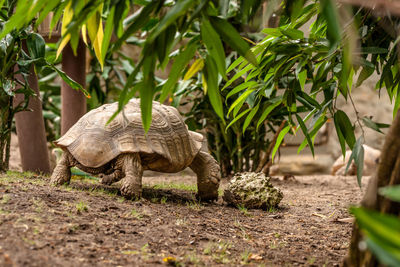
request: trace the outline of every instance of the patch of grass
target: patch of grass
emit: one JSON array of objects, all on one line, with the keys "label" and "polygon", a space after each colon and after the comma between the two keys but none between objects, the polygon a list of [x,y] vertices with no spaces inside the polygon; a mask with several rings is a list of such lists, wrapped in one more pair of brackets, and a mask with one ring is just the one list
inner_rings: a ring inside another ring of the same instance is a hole
[{"label": "patch of grass", "polygon": [[240,229],[242,238],[246,240],[250,240],[251,238],[251,236],[247,233],[245,229],[237,219],[235,219],[234,226],[238,227]]},{"label": "patch of grass", "polygon": [[204,248],[203,252],[206,256],[207,255],[211,256],[214,261],[219,264],[227,264],[230,262],[229,257],[230,253],[228,250],[232,247],[231,243],[227,241],[222,240],[217,243],[213,242],[208,243],[206,247]]},{"label": "patch of grass", "polygon": [[8,194],[4,194],[2,197],[1,202],[1,204],[6,204],[10,201],[11,197],[12,196]]},{"label": "patch of grass", "polygon": [[241,252],[241,264],[247,264],[251,261],[249,259],[251,255],[251,252],[246,249],[242,254]]},{"label": "patch of grass", "polygon": [[190,254],[186,255],[185,256],[186,262],[187,260],[190,264],[195,266],[204,265],[204,263],[202,262],[200,258],[196,253],[197,252],[191,252]]},{"label": "patch of grass", "polygon": [[311,257],[308,261],[309,264],[312,265],[315,263],[316,259],[315,257]]},{"label": "patch of grass", "polygon": [[143,245],[140,249],[140,253],[143,258],[145,261],[148,260],[150,252],[149,248],[149,244],[147,243]]},{"label": "patch of grass", "polygon": [[42,230],[35,226],[33,229],[33,233],[34,235],[38,235],[42,233]]},{"label": "patch of grass", "polygon": [[161,204],[166,204],[168,199],[166,196],[163,196],[160,201]]},{"label": "patch of grass", "polygon": [[252,216],[248,210],[247,208],[242,205],[238,205],[237,207],[242,214],[249,217]]},{"label": "patch of grass", "polygon": [[274,240],[270,242],[269,248],[272,249],[282,248],[286,247],[286,242],[283,242]]},{"label": "patch of grass", "polygon": [[118,195],[119,190],[117,189],[107,189],[100,187],[98,187],[93,188],[89,191],[94,195],[99,195],[104,196],[104,195],[108,196],[115,197]]},{"label": "patch of grass", "polygon": [[81,201],[77,204],[76,205],[76,210],[79,215],[80,213],[88,211],[88,205],[82,201]]},{"label": "patch of grass", "polygon": [[48,182],[40,177],[39,178],[37,174],[30,172],[23,172],[11,171],[7,171],[5,175],[0,175],[0,181],[4,184],[12,184],[18,182],[28,182],[32,184],[36,184],[43,185],[47,184]]},{"label": "patch of grass", "polygon": [[200,201],[194,200],[192,201],[190,201],[186,202],[187,207],[189,207],[191,209],[196,210],[198,211],[203,209],[204,207]]},{"label": "patch of grass", "polygon": [[152,188],[157,189],[175,189],[182,190],[186,191],[197,192],[197,185],[182,183],[160,183],[152,186]]},{"label": "patch of grass", "polygon": [[139,220],[141,220],[143,218],[143,214],[142,214],[135,209],[132,209],[130,215],[135,218]]},{"label": "patch of grass", "polygon": [[268,213],[274,213],[278,211],[277,207],[271,206],[266,210]]}]

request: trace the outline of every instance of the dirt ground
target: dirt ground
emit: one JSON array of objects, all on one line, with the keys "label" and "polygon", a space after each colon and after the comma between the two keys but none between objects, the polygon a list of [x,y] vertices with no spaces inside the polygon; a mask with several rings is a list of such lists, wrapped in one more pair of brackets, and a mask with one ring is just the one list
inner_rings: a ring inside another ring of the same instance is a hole
[{"label": "dirt ground", "polygon": [[248,264],[252,266],[336,266],[340,264],[348,248],[352,225],[348,207],[358,202],[362,195],[354,177],[304,176],[293,179],[273,178],[272,183],[282,189],[284,196],[279,209],[266,211],[239,209],[225,205],[221,199],[215,203],[200,203],[194,200],[195,178],[190,172],[174,175],[158,175],[151,173],[145,177],[144,197],[138,201],[125,200],[118,192],[119,185],[104,186],[91,179],[73,179],[69,186],[55,187],[48,185],[49,178],[28,173],[10,172],[0,176],[0,266],[152,266],[169,264],[176,266],[235,266]]}]

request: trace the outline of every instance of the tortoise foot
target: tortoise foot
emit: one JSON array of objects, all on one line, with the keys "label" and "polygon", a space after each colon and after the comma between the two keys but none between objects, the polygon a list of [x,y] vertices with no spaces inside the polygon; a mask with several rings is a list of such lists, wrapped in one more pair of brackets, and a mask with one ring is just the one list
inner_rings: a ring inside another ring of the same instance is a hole
[{"label": "tortoise foot", "polygon": [[142,189],[140,185],[136,185],[131,183],[124,182],[120,190],[122,195],[126,198],[131,199],[140,199],[142,193]]},{"label": "tortoise foot", "polygon": [[57,186],[70,183],[71,175],[70,169],[66,167],[62,166],[57,166],[53,172],[50,183],[53,185]]}]

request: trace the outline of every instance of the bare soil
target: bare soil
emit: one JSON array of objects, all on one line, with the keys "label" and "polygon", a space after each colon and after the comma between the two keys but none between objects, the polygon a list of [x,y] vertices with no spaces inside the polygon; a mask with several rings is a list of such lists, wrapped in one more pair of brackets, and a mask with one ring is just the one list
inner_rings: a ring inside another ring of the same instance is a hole
[{"label": "bare soil", "polygon": [[118,184],[111,187],[104,186],[92,179],[73,179],[69,186],[55,187],[48,185],[49,178],[26,173],[10,172],[0,176],[0,266],[155,266],[159,265],[192,266],[237,266],[247,264],[251,266],[335,266],[340,264],[348,249],[352,226],[352,220],[348,210],[350,205],[358,203],[362,194],[354,177],[306,176],[285,180],[281,177],[272,179],[273,184],[283,190],[284,196],[279,209],[266,211],[241,209],[227,206],[221,199],[214,203],[200,203],[194,200],[195,177],[191,174],[159,175],[150,172],[144,180],[145,185],[143,198],[137,201],[127,200],[119,195]]}]

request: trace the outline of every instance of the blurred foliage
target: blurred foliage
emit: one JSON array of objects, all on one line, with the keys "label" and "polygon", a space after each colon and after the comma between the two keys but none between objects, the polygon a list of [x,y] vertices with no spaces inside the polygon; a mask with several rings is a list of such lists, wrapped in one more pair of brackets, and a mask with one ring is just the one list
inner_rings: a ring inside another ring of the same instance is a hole
[{"label": "blurred foliage", "polygon": [[[46,56],[45,40],[38,34],[33,32],[33,21],[28,21],[19,28],[5,33],[8,24],[18,7],[16,7],[17,1],[10,0],[8,1],[0,1],[0,34],[3,36],[0,39],[0,133],[0,172],[7,170],[10,156],[10,143],[13,118],[16,113],[28,109],[29,97],[36,94],[29,86],[28,77],[33,70],[37,73],[49,69],[56,72],[58,76],[68,83],[72,88],[81,90],[86,92],[81,86],[75,82],[53,64]],[[13,103],[15,94],[23,94],[24,100],[18,103]]]},{"label": "blurred foliage", "polygon": [[[364,243],[360,246],[367,246],[380,262],[386,266],[395,267],[400,266],[400,220],[397,216],[386,214],[364,208],[352,208],[351,211],[355,216],[360,227],[365,235]],[[396,202],[400,202],[400,185],[381,188],[380,190],[380,194]]]},{"label": "blurred foliage", "polygon": [[[56,0],[38,0],[31,4],[24,0],[18,0],[15,14],[5,25],[3,30],[0,34],[0,40],[14,29],[19,29],[32,20],[40,13],[35,25],[38,26],[50,12],[55,12],[50,26],[54,27],[63,14],[62,38],[60,42],[58,54],[68,41],[75,50],[81,32],[85,41],[88,35],[97,58],[103,67],[109,46],[112,51],[117,51],[125,41],[134,36],[144,41],[143,48],[139,60],[130,74],[119,97],[119,112],[135,93],[140,92],[143,125],[147,131],[151,121],[151,109],[153,97],[156,91],[157,85],[154,72],[156,67],[164,69],[170,59],[169,55],[179,42],[181,53],[174,60],[174,71],[162,88],[162,96],[161,101],[168,96],[181,75],[185,67],[194,56],[197,49],[205,46],[208,55],[205,61],[204,76],[208,89],[210,102],[218,115],[223,121],[222,102],[218,92],[218,73],[225,78],[225,53],[220,53],[222,48],[222,40],[251,62],[257,64],[253,53],[249,50],[250,46],[239,34],[237,30],[227,21],[228,17],[238,14],[237,18],[243,22],[247,22],[262,1],[210,1],[206,0],[152,1],[128,1],[124,0],[112,1],[87,0],[83,1],[71,0],[66,1]],[[113,34],[117,37],[116,41],[110,45],[111,38]],[[134,3],[134,13],[130,15],[130,9]],[[104,17],[106,22],[103,29],[102,17]],[[142,71],[142,76],[138,75]]]},{"label": "blurred foliage", "polygon": [[[397,19],[388,19],[374,16],[371,11],[361,8],[342,6],[339,11],[335,2],[329,0],[319,1],[297,1],[285,1],[279,27],[264,29],[265,38],[256,44],[251,50],[257,57],[258,65],[255,66],[242,57],[233,62],[226,71],[232,75],[221,91],[229,90],[227,97],[237,95],[237,99],[229,106],[228,115],[232,114],[239,124],[243,125],[243,121],[257,119],[257,126],[269,121],[274,112],[280,112],[287,121],[287,126],[280,132],[279,141],[287,134],[295,134],[300,129],[306,138],[299,148],[299,153],[307,144],[314,155],[313,144],[318,131],[329,118],[333,120],[342,150],[344,156],[347,145],[353,151],[352,156],[358,168],[357,174],[359,183],[362,175],[363,157],[363,136],[356,138],[354,131],[355,123],[378,130],[386,125],[376,123],[367,118],[358,118],[355,122],[350,120],[346,113],[336,107],[336,98],[343,97],[353,104],[351,93],[353,80],[357,77],[356,87],[375,72],[382,75],[375,88],[380,89],[385,88],[389,96],[395,103],[395,114],[399,106],[400,101],[398,89],[400,78],[397,55],[396,35],[387,34],[387,29],[396,29]],[[314,20],[306,34],[299,28],[312,19]],[[272,155],[272,160],[280,143],[276,142]]]},{"label": "blurred foliage", "polygon": [[[209,100],[204,94],[203,79],[200,73],[187,80],[180,81],[174,95],[172,104],[180,108],[183,113],[186,123],[190,129],[199,131],[204,133],[207,138],[208,146],[210,151],[220,164],[223,176],[228,176],[233,173],[247,171],[261,171],[267,162],[265,160],[265,154],[272,141],[271,138],[276,131],[277,126],[281,124],[283,119],[282,115],[278,113],[272,114],[268,123],[257,126],[258,116],[248,120],[240,120],[241,123],[236,123],[234,119],[233,115],[227,116],[225,124],[214,111]],[[229,98],[227,96],[227,91],[223,91],[221,95],[222,99],[228,104],[223,107],[224,114],[228,114],[228,106],[236,100],[238,96]],[[245,130],[242,129],[245,124]],[[253,113],[257,111],[255,108]]]}]

